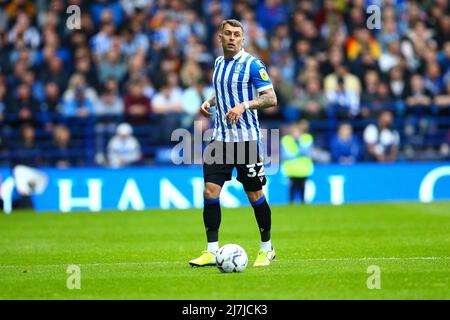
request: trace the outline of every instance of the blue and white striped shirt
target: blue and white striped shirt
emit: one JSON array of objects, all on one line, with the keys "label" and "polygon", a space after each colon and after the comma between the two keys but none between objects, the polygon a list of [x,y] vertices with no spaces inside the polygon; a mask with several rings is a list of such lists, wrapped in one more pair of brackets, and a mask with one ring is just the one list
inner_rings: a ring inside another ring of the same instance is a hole
[{"label": "blue and white striped shirt", "polygon": [[259,92],[272,88],[272,83],[267,73],[267,71],[263,63],[243,49],[231,59],[226,59],[222,55],[215,60],[215,68],[213,76],[213,84],[215,92],[217,112],[216,110],[214,129],[212,139],[225,142],[260,141],[262,137],[256,110],[246,110],[235,125],[230,125],[225,117],[227,112],[238,104],[255,99]]}]

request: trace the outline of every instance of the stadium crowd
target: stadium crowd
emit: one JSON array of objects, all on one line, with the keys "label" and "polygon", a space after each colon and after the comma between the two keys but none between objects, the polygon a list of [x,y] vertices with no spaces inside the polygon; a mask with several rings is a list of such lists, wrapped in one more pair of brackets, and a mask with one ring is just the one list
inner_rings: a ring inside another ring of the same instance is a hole
[{"label": "stadium crowd", "polygon": [[[211,78],[215,56],[221,55],[217,34],[221,20],[232,17],[240,20],[245,28],[245,48],[266,63],[278,98],[279,108],[260,111],[261,122],[265,128],[282,128],[301,119],[308,120],[314,143],[316,161],[350,163],[361,161],[417,161],[450,159],[450,7],[447,0],[419,1],[397,0],[353,0],[296,1],[266,0],[229,1],[221,0],[94,0],[0,0],[0,166],[9,166],[16,162],[33,165],[64,167],[87,165],[151,164],[167,161],[167,150],[171,147],[170,134],[176,128],[192,129],[195,120],[203,121],[205,128],[210,124],[197,113],[200,103],[212,95]],[[371,4],[381,5],[381,29],[368,28],[366,8]],[[81,8],[81,29],[69,29],[66,23],[71,14],[65,11],[70,4]],[[127,153],[130,145],[135,159],[130,163],[112,159],[114,153]],[[118,136],[125,134],[132,142],[123,144]],[[384,150],[396,149],[395,153],[381,155]],[[123,121],[130,125],[117,128]]]}]

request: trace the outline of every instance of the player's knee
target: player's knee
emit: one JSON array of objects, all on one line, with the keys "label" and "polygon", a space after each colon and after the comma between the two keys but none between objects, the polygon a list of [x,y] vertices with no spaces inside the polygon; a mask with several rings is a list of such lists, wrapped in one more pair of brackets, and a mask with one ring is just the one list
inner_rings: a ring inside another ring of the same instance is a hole
[{"label": "player's knee", "polygon": [[218,186],[211,186],[207,184],[205,187],[204,192],[204,199],[215,199],[219,197],[221,188]]},{"label": "player's knee", "polygon": [[247,192],[247,195],[250,202],[255,202],[260,199],[263,195],[263,191],[261,190],[253,192]]}]

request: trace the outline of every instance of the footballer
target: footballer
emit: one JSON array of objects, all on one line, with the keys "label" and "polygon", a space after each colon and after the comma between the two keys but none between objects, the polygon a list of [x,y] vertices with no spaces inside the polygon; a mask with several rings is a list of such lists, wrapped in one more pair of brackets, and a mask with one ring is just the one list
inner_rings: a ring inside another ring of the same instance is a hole
[{"label": "footballer", "polygon": [[204,201],[203,218],[207,239],[207,249],[197,258],[188,262],[193,266],[202,266],[215,265],[216,254],[219,248],[219,229],[221,221],[220,193],[225,182],[231,180],[233,168],[237,168],[237,180],[241,182],[253,208],[261,238],[261,245],[253,266],[268,266],[275,257],[275,251],[271,242],[271,211],[262,189],[266,182],[264,170],[261,144],[262,136],[259,124],[257,110],[273,107],[277,106],[277,99],[270,79],[263,63],[243,49],[244,31],[242,24],[238,20],[230,19],[222,21],[219,32],[219,36],[223,50],[223,56],[216,58],[213,79],[214,95],[200,106],[200,113],[209,118],[212,114],[209,109],[216,106],[216,113],[212,137],[210,142],[205,150],[205,154],[213,154],[217,156],[216,152],[222,152],[219,158],[223,161],[204,161],[203,167],[204,183]]}]

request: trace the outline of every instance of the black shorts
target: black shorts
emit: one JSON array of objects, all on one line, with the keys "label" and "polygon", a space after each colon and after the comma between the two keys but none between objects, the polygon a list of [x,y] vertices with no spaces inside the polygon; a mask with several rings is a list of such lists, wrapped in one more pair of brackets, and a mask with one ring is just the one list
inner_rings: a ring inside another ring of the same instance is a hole
[{"label": "black shorts", "polygon": [[233,142],[211,141],[205,149],[204,154],[203,174],[205,183],[210,182],[222,186],[227,181],[231,180],[233,170],[236,166],[237,172],[237,180],[241,182],[245,191],[259,191],[266,183],[263,161],[257,141]]}]

